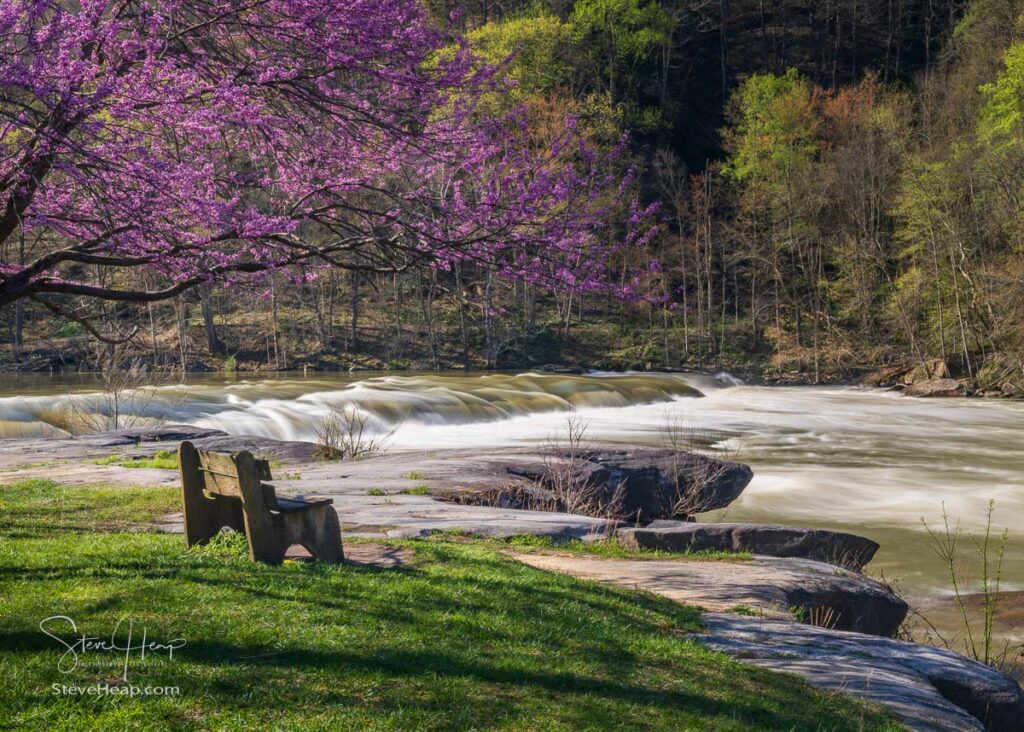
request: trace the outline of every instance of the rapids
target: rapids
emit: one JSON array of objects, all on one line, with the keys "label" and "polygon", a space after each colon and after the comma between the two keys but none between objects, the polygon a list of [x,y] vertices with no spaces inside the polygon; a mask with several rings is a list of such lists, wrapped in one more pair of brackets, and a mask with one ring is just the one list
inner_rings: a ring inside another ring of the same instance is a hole
[{"label": "rapids", "polygon": [[[141,415],[140,424],[159,419],[281,439],[314,440],[316,426],[332,408],[359,409],[373,430],[393,432],[390,449],[497,447],[543,441],[564,434],[570,409],[587,423],[587,438],[594,443],[665,445],[668,423],[684,441],[750,464],[756,477],[734,506],[706,518],[781,522],[850,530],[876,539],[883,547],[870,569],[898,579],[910,593],[939,593],[946,584],[943,569],[928,547],[922,519],[934,528],[940,524],[943,510],[967,532],[983,531],[989,500],[995,500],[994,526],[1009,528],[1011,537],[1003,569],[1004,590],[1024,591],[1024,402],[957,399],[919,400],[889,392],[859,388],[746,386],[727,375],[634,373],[577,375],[531,374],[324,375],[257,380],[199,377],[188,384],[162,387],[120,408],[122,425]],[[72,413],[109,413],[109,401],[96,392],[95,382],[23,377],[0,384],[0,437],[63,435],[76,428]]]}]

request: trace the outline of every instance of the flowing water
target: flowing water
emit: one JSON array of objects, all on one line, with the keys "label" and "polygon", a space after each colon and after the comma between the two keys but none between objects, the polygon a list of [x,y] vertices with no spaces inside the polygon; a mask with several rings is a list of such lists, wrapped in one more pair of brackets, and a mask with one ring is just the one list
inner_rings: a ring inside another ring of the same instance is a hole
[{"label": "flowing water", "polygon": [[[391,432],[392,448],[495,447],[548,440],[563,433],[570,409],[588,423],[587,436],[593,443],[665,444],[666,424],[683,425],[683,438],[751,465],[756,476],[740,500],[712,518],[793,523],[852,531],[876,539],[883,547],[871,566],[915,597],[940,595],[948,584],[942,565],[931,552],[922,520],[934,528],[941,524],[943,508],[964,531],[977,535],[984,530],[989,502],[995,501],[994,526],[1011,532],[1003,570],[1003,586],[1017,603],[1024,603],[1024,402],[957,399],[919,400],[888,392],[858,388],[760,387],[743,385],[728,375],[663,374],[377,375],[346,375],[260,380],[201,377],[188,384],[158,388],[152,396],[121,403],[122,414],[217,428],[232,433],[305,440],[314,439],[317,425],[332,408],[358,409],[373,430]],[[95,381],[24,377],[0,385],[0,437],[60,435],[76,428],[76,415],[110,412],[109,398],[97,395]]]}]

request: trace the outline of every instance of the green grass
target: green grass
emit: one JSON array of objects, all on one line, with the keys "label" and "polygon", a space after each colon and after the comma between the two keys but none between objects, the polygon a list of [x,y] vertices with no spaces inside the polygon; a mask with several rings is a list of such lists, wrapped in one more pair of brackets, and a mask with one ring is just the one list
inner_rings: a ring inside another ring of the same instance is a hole
[{"label": "green grass", "polygon": [[386,491],[378,488],[368,489],[367,494],[369,496],[383,496],[387,495]]},{"label": "green grass", "polygon": [[730,612],[740,615],[749,616],[762,616],[764,612],[746,605],[736,605],[731,608]]},{"label": "green grass", "polygon": [[415,470],[410,472],[404,476],[410,480],[423,480],[427,477],[420,471]]},{"label": "green grass", "polygon": [[176,452],[168,450],[159,450],[151,457],[131,457],[120,455],[113,455],[92,461],[98,465],[117,465],[129,468],[156,468],[177,470],[179,466]]},{"label": "green grass", "polygon": [[266,460],[271,469],[283,467],[284,464],[280,458],[273,453],[258,452],[254,455],[257,459]]},{"label": "green grass", "polygon": [[406,495],[421,496],[431,495],[429,489],[427,485],[418,485],[408,489],[401,492]]},{"label": "green grass", "polygon": [[[394,569],[296,562],[273,567],[249,563],[242,536],[227,534],[203,549],[186,551],[182,537],[139,529],[178,505],[174,488],[64,487],[42,480],[0,487],[0,698],[4,698],[3,727],[38,730],[149,729],[574,730],[578,729],[811,730],[897,729],[881,715],[850,699],[814,691],[797,678],[747,666],[701,647],[689,635],[700,628],[698,611],[664,599],[535,570],[508,558],[491,545],[470,540],[393,542],[411,553],[408,564]],[[137,686],[178,686],[179,697],[54,696],[50,685],[118,684],[120,656],[83,655],[83,664],[68,675],[58,672],[59,644],[39,631],[40,620],[55,614],[74,619],[78,632],[107,638],[120,618],[131,618],[150,641],[186,640],[171,660],[161,651],[133,657],[128,680]]]},{"label": "green grass", "polygon": [[0,474],[40,468],[51,467],[59,464],[58,461],[49,460],[47,461],[40,461],[29,463],[15,465],[3,468],[0,468]]},{"label": "green grass", "polygon": [[724,551],[672,552],[652,549],[635,549],[623,546],[613,537],[596,541],[584,541],[580,539],[529,535],[522,535],[492,540],[492,543],[513,547],[518,550],[528,552],[550,550],[580,555],[587,555],[618,559],[678,559],[682,558],[711,561],[749,561],[753,558],[749,551],[734,552]]},{"label": "green grass", "polygon": [[[113,455],[91,461],[96,465],[116,465],[129,468],[153,468],[178,470],[179,466],[177,453],[170,450],[158,450],[152,457]],[[258,454],[254,457],[267,460],[269,468],[282,468],[283,462],[278,458],[272,455]],[[284,473],[279,479],[289,480],[299,478],[299,473]]]}]

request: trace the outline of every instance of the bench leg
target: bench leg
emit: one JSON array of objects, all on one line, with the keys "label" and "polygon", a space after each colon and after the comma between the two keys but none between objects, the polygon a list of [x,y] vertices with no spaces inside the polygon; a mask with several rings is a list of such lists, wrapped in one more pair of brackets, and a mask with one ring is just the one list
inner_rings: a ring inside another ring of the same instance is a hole
[{"label": "bench leg", "polygon": [[183,442],[179,448],[179,461],[181,468],[182,486],[183,520],[187,546],[191,547],[198,544],[204,544],[216,535],[222,527],[227,526],[238,531],[244,531],[241,506],[239,501],[221,497],[211,498],[204,495],[202,479],[199,472],[199,462],[197,452],[190,442]]},{"label": "bench leg", "polygon": [[251,560],[272,564],[280,564],[283,560],[288,544],[284,540],[284,532],[280,522],[274,520],[270,513],[264,511],[260,508],[254,508],[249,504],[243,504],[243,511],[245,528]]},{"label": "bench leg", "polygon": [[340,563],[344,561],[344,556],[340,533],[340,525],[337,512],[329,505],[320,510],[307,512],[304,517],[304,539],[300,542],[316,559],[329,563]]},{"label": "bench leg", "polygon": [[275,541],[274,537],[265,535],[260,537],[254,536],[251,533],[248,537],[249,552],[251,560],[275,565],[283,562],[287,548],[282,542]]}]

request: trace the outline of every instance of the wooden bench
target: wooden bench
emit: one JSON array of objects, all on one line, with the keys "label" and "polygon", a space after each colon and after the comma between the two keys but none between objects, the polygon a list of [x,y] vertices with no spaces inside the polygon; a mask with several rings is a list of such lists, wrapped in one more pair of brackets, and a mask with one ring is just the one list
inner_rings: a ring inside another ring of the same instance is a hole
[{"label": "wooden bench", "polygon": [[274,486],[268,483],[272,478],[267,461],[257,459],[247,451],[229,455],[199,450],[190,442],[186,441],[179,446],[179,463],[181,475],[185,534],[188,546],[206,543],[224,527],[243,532],[247,538],[251,560],[275,564],[282,562],[289,547],[298,543],[319,560],[334,563],[343,561],[339,520],[330,498],[307,499],[277,495]]}]

